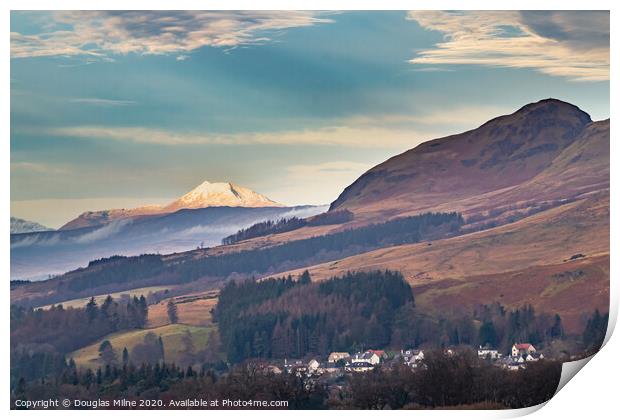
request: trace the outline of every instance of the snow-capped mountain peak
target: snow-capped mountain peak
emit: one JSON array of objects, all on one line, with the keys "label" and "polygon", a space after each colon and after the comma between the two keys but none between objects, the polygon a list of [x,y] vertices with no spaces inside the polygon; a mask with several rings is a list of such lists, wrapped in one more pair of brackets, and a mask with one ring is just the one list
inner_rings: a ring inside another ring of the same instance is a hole
[{"label": "snow-capped mountain peak", "polygon": [[282,205],[273,201],[266,197],[247,188],[239,186],[229,182],[219,182],[213,183],[205,181],[178,199],[164,207],[166,211],[173,211],[184,208],[198,208],[224,206],[237,207],[281,207]]}]

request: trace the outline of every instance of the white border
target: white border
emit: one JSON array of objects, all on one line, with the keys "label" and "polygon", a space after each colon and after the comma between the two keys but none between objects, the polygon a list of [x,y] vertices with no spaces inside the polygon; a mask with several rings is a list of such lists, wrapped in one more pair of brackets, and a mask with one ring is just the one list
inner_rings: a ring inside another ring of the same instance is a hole
[{"label": "white border", "polygon": [[[74,0],[43,1],[39,0],[3,1],[2,29],[5,37],[2,46],[2,55],[5,61],[2,71],[5,89],[3,93],[2,110],[4,138],[0,147],[3,162],[0,192],[5,199],[1,206],[0,219],[5,221],[2,236],[9,238],[10,156],[9,132],[10,116],[10,42],[8,34],[10,26],[10,10],[83,9],[164,9],[191,10],[210,9],[214,10],[249,9],[278,10],[296,9],[313,10],[402,10],[415,9],[452,10],[457,9],[530,10],[611,10],[611,69],[617,69],[617,25],[618,2],[591,0],[587,2],[552,0],[491,1],[471,0],[466,2],[455,0],[414,1],[384,0],[380,2],[361,0],[354,2],[318,0],[311,1],[285,0],[263,0],[259,1],[237,0],[213,0],[209,1],[183,0],[168,1]],[[596,355],[576,380],[571,381],[543,408],[499,411],[395,411],[391,416],[405,418],[457,418],[476,419],[521,416],[535,411],[531,418],[561,418],[566,419],[609,418],[611,413],[616,412],[617,384],[620,363],[615,355],[620,353],[620,343],[617,337],[608,338],[617,319],[619,295],[617,282],[613,275],[618,272],[618,260],[611,259],[611,301],[610,320],[612,324],[607,337],[609,341],[600,353]],[[290,412],[247,411],[218,413],[214,412],[187,411],[182,415],[194,418],[234,416],[251,416],[261,418],[285,418]],[[361,419],[375,417],[375,413],[356,411],[303,412],[297,411],[293,415],[300,418],[312,418],[318,415],[332,417]],[[18,419],[43,415],[52,419],[80,418],[87,413],[75,411],[48,411],[28,412],[12,411],[8,414]],[[611,181],[614,186],[618,178],[618,152],[612,125],[611,148]],[[9,240],[1,241],[1,266],[5,282],[10,278],[9,261]],[[9,290],[7,284],[3,290],[4,314],[5,320],[2,324],[2,333],[5,338],[9,336]],[[612,213],[611,222],[611,251],[615,256],[618,229],[617,216]],[[7,376],[2,382],[0,397],[5,410],[9,411],[9,382]],[[616,84],[611,83],[611,110],[616,109],[618,98]],[[7,375],[9,352],[6,343],[0,347]],[[108,417],[111,413],[104,411],[91,411],[86,414],[94,419]],[[167,411],[148,412],[149,417],[164,418],[172,414]],[[616,196],[612,191],[611,208],[616,209]],[[118,412],[111,415],[136,415],[130,412]]]}]

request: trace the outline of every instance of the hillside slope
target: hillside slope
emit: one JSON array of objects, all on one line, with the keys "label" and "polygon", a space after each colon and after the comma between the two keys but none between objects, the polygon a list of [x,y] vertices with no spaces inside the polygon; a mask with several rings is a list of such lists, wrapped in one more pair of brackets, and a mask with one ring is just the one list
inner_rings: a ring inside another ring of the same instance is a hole
[{"label": "hillside slope", "polygon": [[[417,305],[430,312],[459,307],[464,308],[498,301],[509,306],[530,303],[536,307],[560,313],[573,331],[581,329],[581,315],[594,309],[607,310],[609,303],[609,194],[603,194],[563,205],[505,225],[478,232],[432,242],[391,247],[308,267],[313,279],[319,281],[351,271],[364,271],[380,269],[400,270],[413,287]],[[281,274],[300,274],[302,269]]]},{"label": "hillside slope", "polygon": [[[549,99],[525,106],[512,114],[496,118],[474,130],[424,143],[369,170],[348,187],[331,205],[330,210],[346,208],[352,211],[360,218],[381,218],[448,207],[468,214],[475,208],[481,211],[480,198],[488,202],[486,209],[533,200],[545,200],[573,197],[578,194],[607,188],[609,184],[609,121],[593,123],[588,115],[575,106],[558,100]],[[558,178],[569,166],[574,173],[588,170],[589,176],[585,178],[571,176]],[[591,166],[598,168],[596,172],[589,171]],[[593,143],[597,147],[589,149]]]}]

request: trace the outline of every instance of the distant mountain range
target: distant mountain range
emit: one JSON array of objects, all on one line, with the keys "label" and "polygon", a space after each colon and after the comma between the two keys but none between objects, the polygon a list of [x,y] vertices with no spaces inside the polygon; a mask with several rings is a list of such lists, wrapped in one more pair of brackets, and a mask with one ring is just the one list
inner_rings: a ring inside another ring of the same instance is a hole
[{"label": "distant mountain range", "polygon": [[246,207],[250,208],[267,207],[284,207],[283,205],[271,200],[266,197],[247,188],[230,183],[212,183],[205,181],[181,197],[164,206],[154,205],[144,206],[132,209],[116,209],[86,212],[62,226],[60,230],[66,230],[103,225],[116,220],[171,213],[183,209],[197,209],[211,207]]},{"label": "distant mountain range", "polygon": [[54,230],[50,228],[36,222],[26,220],[14,217],[10,217],[10,234],[19,233],[27,233],[34,232],[47,231]]},{"label": "distant mountain range", "polygon": [[138,255],[144,253],[169,253],[219,245],[222,238],[258,222],[296,216],[301,217],[311,216],[325,211],[327,206],[308,206],[286,207],[251,190],[231,183],[212,183],[205,181],[185,195],[165,206],[149,206],[137,208],[86,212],[56,231],[43,231],[39,229],[11,234],[11,279],[40,279],[52,274],[59,274],[86,264],[91,260],[114,255]]}]

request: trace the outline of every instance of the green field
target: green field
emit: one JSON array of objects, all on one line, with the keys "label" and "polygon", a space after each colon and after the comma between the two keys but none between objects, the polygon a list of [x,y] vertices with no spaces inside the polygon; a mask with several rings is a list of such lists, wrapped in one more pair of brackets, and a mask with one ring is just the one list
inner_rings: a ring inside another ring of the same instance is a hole
[{"label": "green field", "polygon": [[158,336],[161,336],[164,346],[165,360],[168,363],[178,363],[179,358],[182,345],[182,337],[188,330],[192,335],[195,351],[199,351],[205,348],[209,335],[216,327],[200,327],[181,324],[171,324],[155,328],[125,331],[111,334],[86,347],[78,350],[68,355],[68,358],[73,358],[75,362],[79,367],[95,369],[101,366],[98,350],[101,343],[105,340],[109,340],[119,357],[124,347],[128,349],[130,353],[135,345],[143,342],[144,337],[148,332],[152,332]]},{"label": "green field", "polygon": [[[118,299],[123,295],[138,296],[142,295],[147,296],[150,291],[152,293],[165,290],[171,290],[173,286],[165,286],[156,286],[133,289],[119,292],[99,295],[95,296],[96,302],[100,305],[109,294],[114,299]],[[60,302],[54,305],[62,304],[64,308],[72,307],[77,308],[85,306],[87,304],[91,297],[86,297]],[[45,309],[49,309],[52,305],[48,305],[39,308]]]}]

